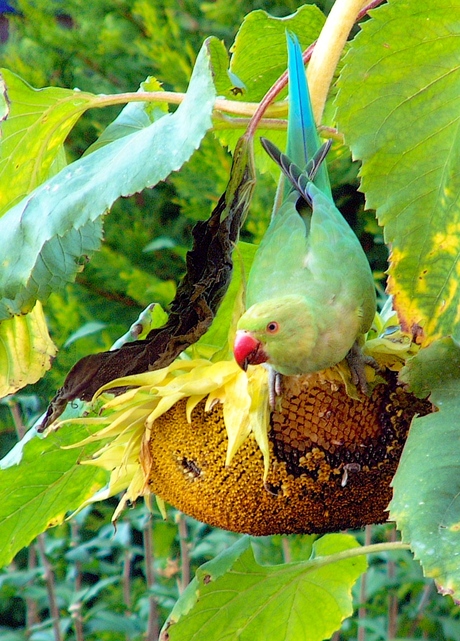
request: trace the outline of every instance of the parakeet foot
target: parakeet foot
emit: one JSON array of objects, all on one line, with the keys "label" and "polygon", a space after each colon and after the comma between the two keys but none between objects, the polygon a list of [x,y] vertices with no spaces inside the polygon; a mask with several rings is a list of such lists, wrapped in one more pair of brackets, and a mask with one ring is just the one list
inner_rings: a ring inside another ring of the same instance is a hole
[{"label": "parakeet foot", "polygon": [[367,395],[369,390],[365,372],[365,364],[369,365],[378,371],[379,367],[378,363],[371,357],[363,354],[361,348],[356,341],[346,356],[346,360],[350,369],[351,377],[353,384],[360,389],[362,393]]},{"label": "parakeet foot", "polygon": [[269,404],[272,411],[276,408],[276,399],[281,396],[282,379],[282,375],[269,365],[264,365],[267,367],[269,375],[268,381],[269,395]]}]

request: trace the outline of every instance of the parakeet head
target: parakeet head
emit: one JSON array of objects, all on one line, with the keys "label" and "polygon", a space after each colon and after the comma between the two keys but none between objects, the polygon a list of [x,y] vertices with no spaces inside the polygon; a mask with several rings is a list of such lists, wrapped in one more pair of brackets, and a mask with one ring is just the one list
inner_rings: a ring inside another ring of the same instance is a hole
[{"label": "parakeet head", "polygon": [[310,305],[304,297],[292,295],[269,300],[255,304],[246,311],[239,320],[233,348],[235,359],[242,369],[246,370],[249,364],[253,365],[267,362],[275,368],[280,373],[289,375],[295,373],[296,365],[299,355],[304,359],[314,347],[317,335],[317,330]]}]

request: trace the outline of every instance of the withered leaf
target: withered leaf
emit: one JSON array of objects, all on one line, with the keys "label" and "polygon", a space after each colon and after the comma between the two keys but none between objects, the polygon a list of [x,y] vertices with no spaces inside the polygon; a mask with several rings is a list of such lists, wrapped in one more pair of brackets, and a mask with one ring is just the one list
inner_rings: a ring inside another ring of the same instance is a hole
[{"label": "withered leaf", "polygon": [[171,304],[168,320],[164,326],[151,330],[145,339],[125,344],[120,349],[88,355],[77,362],[69,372],[64,383],[50,403],[43,421],[38,429],[41,433],[62,414],[68,402],[78,398],[89,401],[100,387],[118,378],[168,366],[181,352],[194,343],[207,331],[229,286],[232,270],[232,252],[251,200],[255,182],[252,145],[252,139],[241,137],[235,150],[229,182],[224,193],[207,221],[198,221],[193,230],[193,245],[186,258],[186,272],[178,287],[175,297]]}]

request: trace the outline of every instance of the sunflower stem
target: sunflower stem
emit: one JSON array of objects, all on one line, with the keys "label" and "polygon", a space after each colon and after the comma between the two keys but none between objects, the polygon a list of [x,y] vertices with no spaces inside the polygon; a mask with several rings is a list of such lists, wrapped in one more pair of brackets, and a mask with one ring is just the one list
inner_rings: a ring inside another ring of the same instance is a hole
[{"label": "sunflower stem", "polygon": [[367,545],[348,549],[338,553],[332,554],[328,556],[315,558],[311,562],[311,569],[315,569],[340,561],[358,556],[366,555],[375,553],[388,552],[399,550],[410,550],[410,545],[397,541],[390,541],[390,542]]},{"label": "sunflower stem", "polygon": [[188,534],[186,521],[183,514],[179,514],[177,521],[178,523],[178,527],[181,562],[181,578],[179,588],[179,592],[182,593],[190,582],[191,573],[190,570],[190,561],[189,548],[187,540]]},{"label": "sunflower stem", "polygon": [[[394,588],[390,588],[388,595],[388,636],[387,634],[388,640],[395,639],[397,635],[398,611],[398,598],[395,592]],[[394,579],[396,567],[394,561],[390,559],[387,566],[387,572],[390,583]],[[392,528],[389,536],[391,542],[395,542],[397,535],[395,528]]]},{"label": "sunflower stem", "polygon": [[44,534],[40,534],[37,538],[39,553],[44,570],[44,574],[48,598],[50,617],[52,621],[55,641],[62,641],[62,635],[60,625],[59,609],[57,604],[55,576],[50,562],[47,556],[45,546],[45,538]]},{"label": "sunflower stem", "polygon": [[145,565],[145,570],[147,587],[149,594],[149,610],[147,630],[145,637],[145,641],[156,641],[159,637],[159,619],[158,606],[156,598],[152,592],[155,583],[154,564],[154,555],[152,538],[151,517],[149,516],[145,521],[142,532],[143,536],[143,541]]},{"label": "sunflower stem", "polygon": [[[366,609],[365,605],[367,598],[367,571],[361,578],[359,598],[360,605],[358,611],[358,622],[357,641],[365,641],[366,634],[366,630],[363,624],[366,616]],[[365,546],[370,546],[372,538],[372,525],[367,525],[365,529]]]}]

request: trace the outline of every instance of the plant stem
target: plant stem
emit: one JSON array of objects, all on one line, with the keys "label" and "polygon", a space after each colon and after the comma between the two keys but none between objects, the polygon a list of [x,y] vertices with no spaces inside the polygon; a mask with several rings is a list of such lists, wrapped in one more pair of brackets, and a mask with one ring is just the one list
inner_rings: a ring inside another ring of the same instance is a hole
[{"label": "plant stem", "polygon": [[22,439],[26,431],[26,428],[22,420],[21,412],[19,404],[16,399],[13,397],[8,400],[8,407],[11,413],[16,432],[17,437],[18,441]]},{"label": "plant stem", "polygon": [[146,641],[156,641],[159,636],[159,620],[158,607],[156,598],[152,592],[155,583],[154,564],[154,558],[151,525],[151,516],[146,521],[142,530],[144,551],[145,569],[147,588],[149,592],[149,611],[147,632],[145,637]]},{"label": "plant stem", "polygon": [[377,7],[381,4],[387,0],[373,0],[363,7],[363,8],[359,13],[357,17],[357,20],[359,20],[365,16],[369,11]]},{"label": "plant stem", "polygon": [[[36,601],[32,598],[26,597],[25,601],[26,613],[26,637],[29,638],[32,633],[33,626],[37,624],[40,620]],[[21,440],[26,432],[26,428],[23,422],[19,404],[13,396],[9,401],[8,404],[13,420],[18,441]],[[31,571],[35,570],[37,566],[37,555],[35,545],[30,545],[28,548],[28,570]]]},{"label": "plant stem", "polygon": [[[90,107],[98,108],[131,102],[160,102],[180,105],[186,97],[186,93],[172,92],[164,92],[129,92],[111,95],[99,95],[92,98]],[[251,117],[258,109],[261,103],[241,102],[219,98],[215,100],[214,107],[216,111],[239,116]],[[287,111],[287,105],[284,101],[274,105],[269,108],[265,107],[264,112],[267,112],[267,117],[280,117],[286,115]],[[277,95],[281,89],[276,92]]]},{"label": "plant stem", "polygon": [[[26,637],[29,638],[32,634],[33,627],[40,621],[39,616],[37,602],[32,598],[26,597],[25,601],[26,605]],[[31,573],[37,568],[37,554],[35,545],[30,545],[28,548],[28,569]]]},{"label": "plant stem", "polygon": [[130,586],[131,568],[132,554],[131,550],[127,548],[124,554],[122,583],[123,585],[123,599],[126,610],[126,614],[129,615],[131,614],[131,584]]},{"label": "plant stem", "polygon": [[307,73],[315,121],[319,124],[322,119],[325,104],[334,73],[351,29],[365,3],[365,0],[336,0],[331,10],[317,41],[309,64]]},{"label": "plant stem", "polygon": [[181,579],[179,589],[180,593],[182,593],[190,582],[190,559],[187,538],[188,537],[187,526],[184,515],[180,514],[178,517],[178,528],[180,548],[181,564]]},{"label": "plant stem", "polygon": [[[365,604],[367,600],[366,582],[367,584],[367,572],[361,576],[360,591],[359,598],[360,606],[358,610],[358,622],[357,641],[365,641],[366,632],[365,628],[362,624],[366,616],[366,609]],[[370,546],[372,538],[372,526],[367,525],[365,529],[365,546]]]},{"label": "plant stem", "polygon": [[422,619],[424,615],[424,611],[428,603],[434,586],[433,582],[428,582],[425,586],[422,593],[417,610],[416,616],[412,623],[409,631],[408,636],[413,637],[415,636],[415,632]]},{"label": "plant stem", "polygon": [[[82,587],[82,566],[81,561],[75,561],[74,589],[76,597],[75,601],[72,605],[71,610],[71,615],[74,623],[75,635],[76,641],[84,641],[82,609],[82,603],[80,598],[80,594]],[[80,538],[79,524],[73,519],[70,524],[71,532],[71,547],[74,548],[79,544]]]},{"label": "plant stem", "polygon": [[[370,10],[381,4],[385,0],[373,0],[367,4],[362,0],[336,0],[318,40],[320,49],[320,53],[312,53],[318,49],[318,44],[314,43],[303,53],[304,62],[311,60],[308,73],[316,123],[320,122],[324,105],[333,75],[348,35],[354,23],[365,15]],[[268,125],[276,126],[276,119],[286,116],[288,107],[286,101],[274,102],[281,91],[287,84],[287,70],[280,77],[269,90],[260,103],[243,102],[217,98],[214,105],[215,115],[222,114],[251,118],[249,137],[253,135],[263,116],[273,119]],[[99,108],[132,102],[159,102],[180,105],[186,97],[186,93],[176,92],[159,91],[155,92],[125,92],[120,94],[91,96],[91,107]],[[322,105],[317,114],[315,104]],[[74,100],[76,96],[70,96],[68,100]],[[315,75],[314,80],[309,77]]]},{"label": "plant stem", "polygon": [[284,563],[288,563],[292,561],[292,557],[289,544],[289,539],[285,536],[283,536],[281,540],[282,546],[283,559]]},{"label": "plant stem", "polygon": [[[398,602],[397,596],[393,587],[391,588],[388,595],[388,639],[390,640],[396,638],[397,632]],[[388,562],[387,569],[388,577],[391,581],[395,575],[395,563],[390,559]],[[396,531],[394,527],[390,533],[390,542],[396,542]]]},{"label": "plant stem", "polygon": [[47,589],[50,614],[53,623],[54,635],[55,641],[62,641],[62,637],[59,618],[59,610],[56,597],[55,580],[53,569],[47,557],[45,547],[45,538],[43,534],[40,534],[37,538],[38,547],[44,571],[45,581]]},{"label": "plant stem", "polygon": [[409,550],[410,546],[399,541],[394,542],[390,542],[367,545],[355,548],[348,549],[341,552],[324,557],[319,557],[314,559],[310,562],[313,570],[320,567],[346,559],[352,558],[358,556],[376,553],[399,550]]}]

